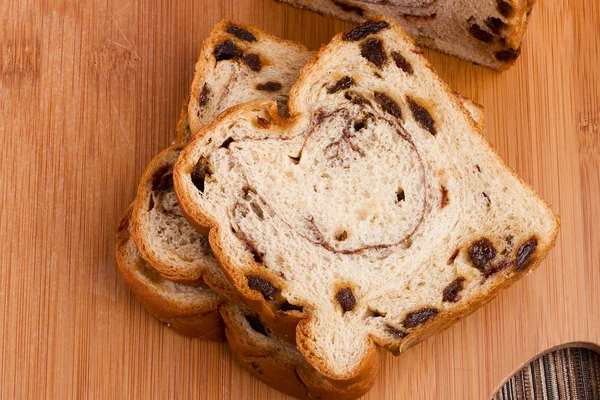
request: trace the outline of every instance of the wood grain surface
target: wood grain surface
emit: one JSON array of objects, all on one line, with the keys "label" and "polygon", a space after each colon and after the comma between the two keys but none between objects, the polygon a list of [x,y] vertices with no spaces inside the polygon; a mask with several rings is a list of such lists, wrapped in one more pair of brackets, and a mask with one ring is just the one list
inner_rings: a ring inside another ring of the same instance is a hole
[{"label": "wood grain surface", "polygon": [[[151,399],[281,399],[286,397],[259,382],[237,366],[225,345],[182,338],[159,323],[140,307],[117,272],[114,258],[116,221],[131,200],[145,164],[171,141],[182,99],[187,95],[200,45],[214,23],[224,18],[247,22],[315,49],[349,25],[267,0],[94,0],[82,1],[0,0],[0,399]],[[485,105],[487,137],[504,159],[552,205],[553,210],[561,216],[562,226],[557,245],[542,266],[475,314],[396,358],[386,354],[381,374],[367,399],[488,399],[507,376],[527,359],[549,347],[571,341],[600,342],[600,2],[596,0],[539,0],[533,13],[522,56],[515,68],[500,74],[428,50],[426,54],[452,88]]]}]

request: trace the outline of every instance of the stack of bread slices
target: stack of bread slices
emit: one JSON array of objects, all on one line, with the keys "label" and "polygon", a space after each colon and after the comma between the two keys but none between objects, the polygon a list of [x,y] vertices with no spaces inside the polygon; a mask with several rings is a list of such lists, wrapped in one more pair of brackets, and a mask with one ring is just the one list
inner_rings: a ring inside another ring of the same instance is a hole
[{"label": "stack of bread slices", "polygon": [[475,310],[539,264],[554,243],[559,224],[547,205],[501,161],[482,135],[483,108],[451,91],[437,76],[414,43],[392,19],[378,17],[336,37],[316,55],[300,44],[279,39],[253,27],[225,21],[218,24],[203,44],[189,98],[182,111],[173,145],[155,157],[142,175],[136,197],[119,222],[117,234],[117,264],[126,282],[149,312],[181,334],[208,340],[227,340],[236,359],[255,376],[279,390],[299,398],[357,398],[368,391],[378,373],[380,346],[397,354]]}]

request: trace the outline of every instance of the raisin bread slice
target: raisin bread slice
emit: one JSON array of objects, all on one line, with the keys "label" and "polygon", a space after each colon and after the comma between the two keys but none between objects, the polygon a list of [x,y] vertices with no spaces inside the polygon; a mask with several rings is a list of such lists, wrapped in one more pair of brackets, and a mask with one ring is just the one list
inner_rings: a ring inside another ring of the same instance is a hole
[{"label": "raisin bread slice", "polygon": [[381,17],[335,37],[304,70],[290,93],[290,119],[281,118],[274,101],[259,101],[231,109],[220,116],[182,151],[174,170],[174,185],[183,212],[192,223],[210,229],[210,243],[222,268],[248,306],[269,320],[283,309],[294,309],[297,345],[309,363],[327,378],[349,383],[368,375],[377,361],[376,343],[397,354],[489,302],[497,293],[537,267],[555,243],[559,222],[545,202],[502,162],[460,102],[441,81],[411,39],[390,19]]},{"label": "raisin bread slice", "polygon": [[130,232],[130,226],[132,206],[130,206],[119,222],[117,233],[116,250],[117,265],[124,279],[134,294],[146,309],[161,321],[167,324],[174,330],[184,335],[215,341],[221,341],[225,339],[223,322],[219,313],[219,306],[223,303],[223,298],[212,290],[204,286],[190,286],[170,281],[164,278],[143,260],[135,244]]},{"label": "raisin bread slice", "polygon": [[301,69],[314,55],[298,42],[286,41],[266,33],[252,26],[238,24],[228,21],[223,21],[215,26],[208,40],[203,43],[200,56],[196,65],[195,76],[192,84],[188,111],[190,132],[195,133],[204,126],[212,123],[215,116],[233,105],[256,100],[274,98],[285,106],[290,88],[298,77]]},{"label": "raisin bread slice", "polygon": [[395,18],[420,45],[432,48],[496,70],[504,70],[511,66],[520,54],[522,41],[535,0],[480,0],[476,1],[466,0],[279,0],[299,7],[311,9],[330,16],[360,23],[379,14],[384,14]]},{"label": "raisin bread slice", "polygon": [[303,399],[356,399],[369,391],[373,384],[379,368],[374,369],[372,374],[363,381],[350,386],[337,387],[311,367],[296,347],[282,340],[271,332],[258,315],[232,302],[222,305],[220,311],[226,326],[225,332],[228,342],[237,361],[254,376],[270,386],[291,396]]}]

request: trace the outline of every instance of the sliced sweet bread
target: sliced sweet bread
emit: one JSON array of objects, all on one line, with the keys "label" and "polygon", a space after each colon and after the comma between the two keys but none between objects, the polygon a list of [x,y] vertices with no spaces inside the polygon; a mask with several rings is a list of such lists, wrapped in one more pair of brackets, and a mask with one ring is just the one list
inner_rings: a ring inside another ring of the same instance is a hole
[{"label": "sliced sweet bread", "polygon": [[[267,320],[296,327],[296,343],[308,362],[327,378],[349,383],[368,375],[377,362],[376,344],[398,353],[468,315],[537,266],[555,243],[559,222],[545,202],[501,161],[461,102],[437,76],[414,43],[393,20],[381,17],[335,37],[303,71],[289,98],[290,119],[280,117],[275,101],[258,101],[225,111],[183,150],[174,169],[174,185],[183,212],[195,225],[210,229],[210,244],[222,268],[248,306]],[[295,318],[281,319],[275,317],[286,312]]]},{"label": "sliced sweet bread", "polygon": [[523,38],[535,0],[480,0],[476,1],[466,0],[277,0],[303,8],[307,8],[333,17],[361,23],[372,17],[382,14],[395,18],[414,39],[422,46],[429,47],[496,70],[504,70],[512,65],[520,54]]},{"label": "sliced sweet bread", "polygon": [[282,340],[271,332],[267,326],[256,313],[250,311],[234,303],[229,302],[223,305],[220,309],[226,328],[226,336],[234,356],[239,363],[253,375],[270,386],[289,395],[303,399],[355,399],[366,393],[372,386],[377,375],[378,369],[374,369],[372,374],[363,381],[350,386],[337,387],[311,367],[296,347]]},{"label": "sliced sweet bread", "polygon": [[255,100],[274,98],[280,102],[284,113],[289,90],[298,77],[301,69],[314,55],[299,43],[280,39],[252,26],[239,24],[228,21],[222,21],[216,25],[209,37],[203,44],[196,67],[189,100],[189,127],[191,133],[195,133],[204,126],[212,123],[214,117],[231,106]]},{"label": "sliced sweet bread", "polygon": [[219,307],[223,302],[223,298],[215,292],[203,285],[194,287],[170,281],[164,278],[143,260],[135,244],[130,231],[130,226],[132,207],[131,205],[120,220],[117,231],[116,252],[117,265],[124,279],[135,295],[146,309],[161,321],[167,324],[174,330],[184,335],[202,338],[207,340],[220,341],[225,339],[223,322],[219,313]]}]

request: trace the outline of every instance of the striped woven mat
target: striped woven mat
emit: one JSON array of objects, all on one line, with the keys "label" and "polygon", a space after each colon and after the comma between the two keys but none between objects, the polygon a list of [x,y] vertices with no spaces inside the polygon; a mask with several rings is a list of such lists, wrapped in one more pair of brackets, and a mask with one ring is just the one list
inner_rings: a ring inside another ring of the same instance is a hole
[{"label": "striped woven mat", "polygon": [[521,370],[510,379],[506,383],[492,400],[563,400],[600,400],[600,355],[594,351],[582,348],[566,348],[551,352],[535,360]]}]

